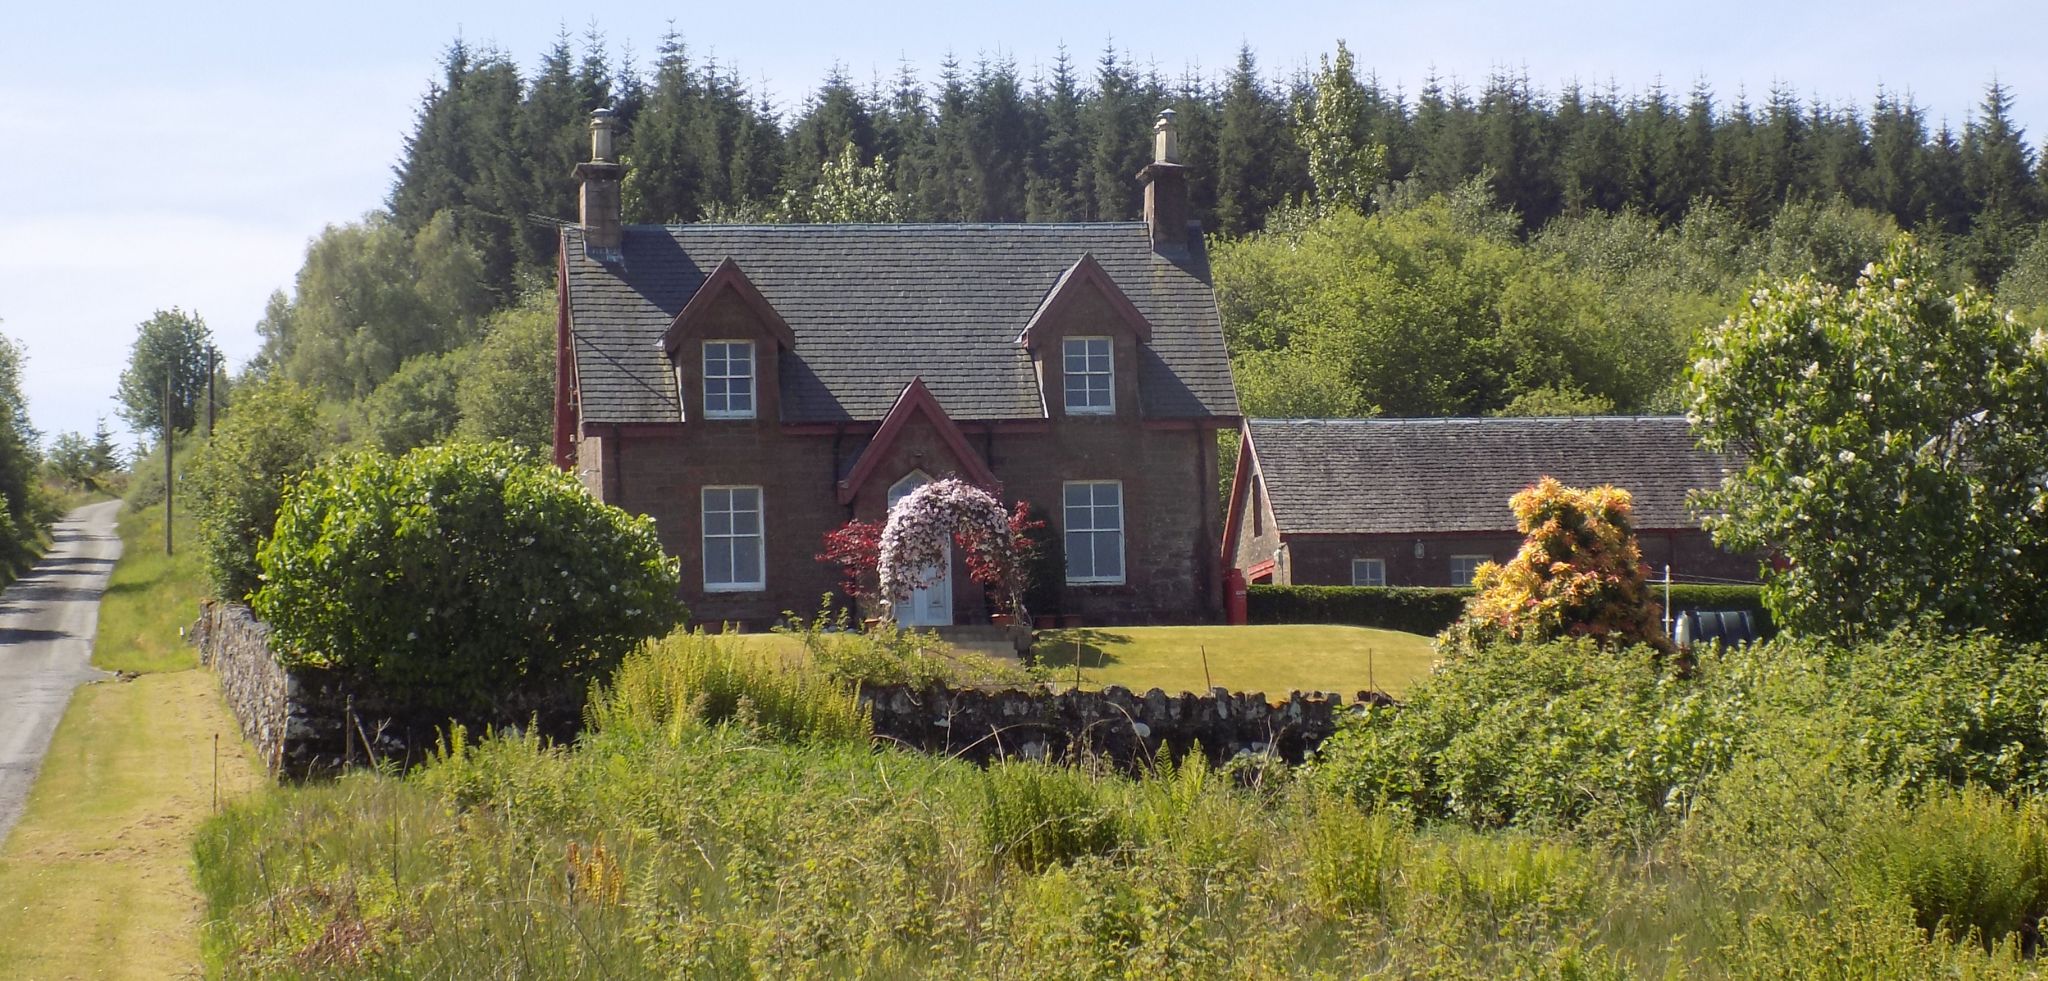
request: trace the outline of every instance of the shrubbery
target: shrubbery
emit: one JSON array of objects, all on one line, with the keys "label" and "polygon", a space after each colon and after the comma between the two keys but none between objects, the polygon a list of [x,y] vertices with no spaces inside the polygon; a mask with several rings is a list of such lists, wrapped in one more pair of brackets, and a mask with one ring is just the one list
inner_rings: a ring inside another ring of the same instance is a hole
[{"label": "shrubbery", "polygon": [[[1457,620],[1475,590],[1468,588],[1406,587],[1366,587],[1299,585],[1282,586],[1261,584],[1249,586],[1249,618],[1252,623],[1337,623],[1435,635]],[[1678,584],[1670,587],[1670,607],[1674,610],[1739,610],[1753,613],[1766,636],[1776,632],[1764,608],[1759,586]],[[1649,582],[1650,597],[1661,605],[1665,600],[1665,588],[1661,583]]]},{"label": "shrubbery", "polygon": [[1248,598],[1249,621],[1253,623],[1336,623],[1396,630],[1428,635],[1438,634],[1462,614],[1467,600],[1474,592],[1468,588],[1316,586],[1251,585]]},{"label": "shrubbery", "polygon": [[285,484],[314,467],[327,443],[313,394],[286,380],[273,380],[238,392],[236,403],[192,462],[188,479],[207,571],[218,597],[241,601],[260,585],[261,570],[257,560],[258,544],[271,535]]},{"label": "shrubbery", "polygon": [[482,707],[509,693],[541,693],[561,684],[582,685],[644,639],[664,632],[680,619],[677,563],[662,552],[652,521],[594,501],[572,476],[505,444],[456,444],[417,450],[400,458],[365,452],[318,468],[286,492],[273,535],[257,552],[264,580],[250,602],[271,625],[287,664],[324,666],[379,683],[436,707]]},{"label": "shrubbery", "polygon": [[1526,541],[1507,564],[1481,563],[1474,577],[1475,596],[1462,619],[1446,631],[1440,643],[1460,649],[1501,640],[1532,642],[1583,636],[1605,646],[1642,644],[1667,653],[1673,650],[1658,621],[1658,608],[1649,598],[1630,515],[1633,500],[1628,492],[1608,485],[1579,491],[1545,475],[1537,484],[1511,495],[1509,504]]}]

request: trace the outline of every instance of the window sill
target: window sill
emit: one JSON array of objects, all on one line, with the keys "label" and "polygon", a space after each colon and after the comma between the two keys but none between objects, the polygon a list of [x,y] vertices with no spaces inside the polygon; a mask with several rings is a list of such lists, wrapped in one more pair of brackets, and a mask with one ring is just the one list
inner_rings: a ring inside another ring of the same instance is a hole
[{"label": "window sill", "polygon": [[1126,578],[1119,577],[1112,579],[1067,579],[1064,585],[1076,587],[1107,586],[1121,586],[1126,584]]},{"label": "window sill", "polygon": [[1113,417],[1116,413],[1114,406],[1103,408],[1065,408],[1064,414],[1071,417]]},{"label": "window sill", "polygon": [[703,592],[710,594],[732,594],[758,592],[766,592],[765,583],[750,583],[748,584],[724,584],[714,585],[708,584],[703,587]]}]

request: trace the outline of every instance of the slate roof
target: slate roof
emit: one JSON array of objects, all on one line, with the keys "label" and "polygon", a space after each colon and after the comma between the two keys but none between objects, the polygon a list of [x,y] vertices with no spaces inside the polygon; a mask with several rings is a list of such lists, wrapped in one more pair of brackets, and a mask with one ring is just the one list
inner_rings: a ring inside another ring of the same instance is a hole
[{"label": "slate roof", "polygon": [[1637,529],[1673,529],[1698,527],[1683,503],[1690,489],[1716,487],[1735,461],[1698,449],[1683,417],[1607,417],[1320,420],[1251,420],[1247,422],[1278,529],[1283,534],[1400,534],[1515,530],[1507,498],[1547,474],[1575,487],[1612,484],[1632,492]]},{"label": "slate roof", "polygon": [[1194,234],[1188,253],[1174,258],[1155,253],[1143,222],[997,225],[928,224],[729,226],[626,226],[620,263],[607,265],[586,257],[581,228],[565,229],[564,251],[583,419],[590,422],[672,422],[679,419],[675,375],[657,343],[679,310],[720,261],[730,256],[793,329],[797,345],[779,361],[783,422],[873,421],[882,418],[908,382],[919,375],[955,420],[1041,418],[1047,413],[1029,354],[1014,342],[1060,276],[1086,254],[1092,254],[1155,329],[1139,363],[1140,411],[1147,418],[1197,418],[1238,414],[1206,256]]}]

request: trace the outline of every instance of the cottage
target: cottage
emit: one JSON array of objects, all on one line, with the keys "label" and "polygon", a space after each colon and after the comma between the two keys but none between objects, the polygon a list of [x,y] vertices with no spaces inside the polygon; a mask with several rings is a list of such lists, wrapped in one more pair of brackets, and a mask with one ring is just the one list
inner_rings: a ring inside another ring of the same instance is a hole
[{"label": "cottage", "polygon": [[1731,461],[1697,448],[1685,419],[1675,417],[1249,420],[1236,466],[1224,547],[1225,561],[1251,582],[1282,584],[1445,586],[1468,584],[1480,562],[1511,560],[1522,541],[1507,503],[1510,496],[1548,474],[1571,486],[1616,485],[1633,493],[1635,523],[1645,562],[1659,572],[1668,564],[1677,579],[1695,581],[1752,581],[1757,575],[1757,560],[1716,549],[1684,502],[1690,490],[1718,486]]},{"label": "cottage", "polygon": [[[1035,507],[1061,556],[1055,588],[1061,612],[1104,623],[1214,619],[1223,601],[1215,432],[1239,421],[1203,240],[1190,217],[1170,112],[1155,124],[1155,160],[1136,177],[1145,183],[1144,221],[1033,225],[907,224],[740,226],[622,226],[610,120],[601,110],[593,121],[593,160],[579,167],[581,220],[561,235],[555,457],[603,500],[654,517],[667,548],[682,559],[683,596],[698,621],[767,625],[786,611],[812,610],[838,574],[815,560],[823,535],[852,518],[875,519],[920,483],[953,475]],[[949,573],[895,610],[908,625],[986,622],[984,598],[955,555]]]}]

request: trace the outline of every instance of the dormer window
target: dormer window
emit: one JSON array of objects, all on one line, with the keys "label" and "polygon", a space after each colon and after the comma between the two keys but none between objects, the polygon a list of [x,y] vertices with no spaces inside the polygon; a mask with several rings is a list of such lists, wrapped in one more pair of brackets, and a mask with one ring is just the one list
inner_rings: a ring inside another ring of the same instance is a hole
[{"label": "dormer window", "polygon": [[755,417],[754,343],[747,340],[710,340],[703,343],[704,416],[710,419],[750,419]]},{"label": "dormer window", "polygon": [[1063,370],[1066,410],[1068,414],[1110,414],[1114,412],[1113,346],[1109,337],[1070,337],[1063,340]]}]

